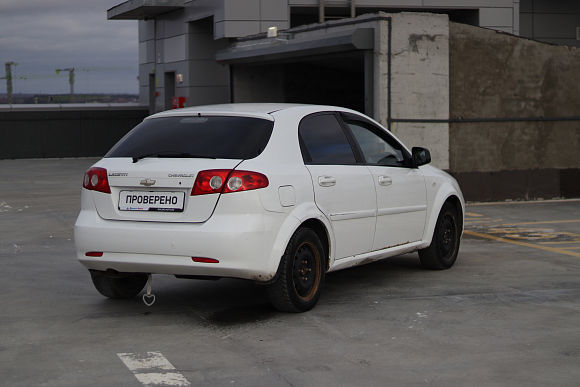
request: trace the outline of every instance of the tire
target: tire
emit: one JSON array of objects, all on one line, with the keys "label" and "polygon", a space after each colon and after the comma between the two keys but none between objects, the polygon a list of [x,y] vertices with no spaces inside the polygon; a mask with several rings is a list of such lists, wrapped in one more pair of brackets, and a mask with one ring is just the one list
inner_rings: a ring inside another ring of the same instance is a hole
[{"label": "tire", "polygon": [[310,228],[299,228],[292,237],[281,260],[281,270],[275,282],[268,286],[267,291],[271,302],[278,310],[286,312],[304,312],[313,308],[319,300],[325,279],[326,261],[322,245],[318,237]]},{"label": "tire", "polygon": [[137,274],[119,278],[113,278],[91,273],[91,279],[96,289],[104,296],[115,299],[131,298],[139,294],[146,284],[148,278],[147,274]]},{"label": "tire", "polygon": [[445,203],[442,208],[439,214],[430,246],[419,251],[420,261],[424,268],[434,270],[443,270],[451,268],[455,263],[458,253],[460,242],[460,223],[458,214],[456,208],[449,203]]}]

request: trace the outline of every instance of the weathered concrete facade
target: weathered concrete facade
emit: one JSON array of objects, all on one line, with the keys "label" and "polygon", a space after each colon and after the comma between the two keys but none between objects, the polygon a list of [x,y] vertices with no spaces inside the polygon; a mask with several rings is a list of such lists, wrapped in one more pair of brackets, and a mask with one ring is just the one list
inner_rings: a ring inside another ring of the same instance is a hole
[{"label": "weathered concrete facade", "polygon": [[[580,76],[580,49],[574,47],[551,45],[466,25],[450,23],[450,119],[472,119],[480,122],[451,122],[450,127],[450,139],[449,168],[463,184],[474,188],[467,194],[475,200],[493,200],[509,198],[547,198],[580,195]],[[491,122],[484,119],[496,119]]]}]

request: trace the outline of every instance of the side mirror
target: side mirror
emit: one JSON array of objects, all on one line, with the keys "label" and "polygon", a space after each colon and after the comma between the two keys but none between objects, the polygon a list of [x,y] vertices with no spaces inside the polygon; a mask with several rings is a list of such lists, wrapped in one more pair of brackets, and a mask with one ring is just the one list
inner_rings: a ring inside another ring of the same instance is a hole
[{"label": "side mirror", "polygon": [[413,165],[416,167],[428,164],[431,162],[431,158],[429,150],[425,148],[419,147],[413,147],[412,150],[412,155]]}]

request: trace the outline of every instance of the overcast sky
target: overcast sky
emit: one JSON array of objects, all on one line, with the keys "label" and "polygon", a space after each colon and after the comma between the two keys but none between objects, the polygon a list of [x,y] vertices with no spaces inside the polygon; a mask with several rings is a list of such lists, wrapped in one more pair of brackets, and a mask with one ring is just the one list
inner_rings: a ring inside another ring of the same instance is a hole
[{"label": "overcast sky", "polygon": [[[124,0],[0,0],[0,77],[5,77],[4,62],[11,61],[19,64],[12,69],[13,76],[24,75],[54,75],[57,68],[131,67],[131,70],[102,71],[75,71],[75,94],[88,93],[127,93],[138,94],[138,22],[133,20],[107,20],[106,11],[110,8],[124,2]],[[13,92],[67,94],[70,90],[68,77],[52,79],[43,79],[13,80]],[[6,93],[6,79],[0,79],[0,93]]]}]

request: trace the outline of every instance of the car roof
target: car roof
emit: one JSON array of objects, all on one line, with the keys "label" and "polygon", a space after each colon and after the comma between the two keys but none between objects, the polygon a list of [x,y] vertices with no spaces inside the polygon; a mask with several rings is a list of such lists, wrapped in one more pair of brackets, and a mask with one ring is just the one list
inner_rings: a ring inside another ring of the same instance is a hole
[{"label": "car roof", "polygon": [[158,113],[154,115],[150,116],[150,118],[154,118],[176,116],[189,116],[201,114],[220,115],[246,116],[264,118],[269,120],[273,120],[269,113],[296,106],[301,106],[298,104],[266,103],[239,103],[237,104],[222,104],[199,106],[178,109],[174,109]]},{"label": "car roof", "polygon": [[279,111],[291,109],[309,111],[307,112],[318,111],[326,111],[330,110],[335,111],[351,111],[348,109],[332,106],[300,104],[284,103],[234,103],[230,104],[221,104],[200,106],[176,109],[169,110],[152,115],[146,118],[156,118],[178,116],[192,116],[201,114],[210,115],[221,115],[236,116],[253,117],[273,120],[272,114]]}]

